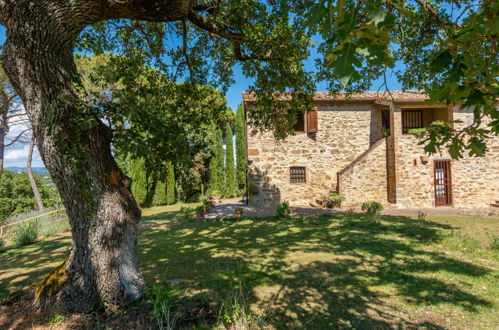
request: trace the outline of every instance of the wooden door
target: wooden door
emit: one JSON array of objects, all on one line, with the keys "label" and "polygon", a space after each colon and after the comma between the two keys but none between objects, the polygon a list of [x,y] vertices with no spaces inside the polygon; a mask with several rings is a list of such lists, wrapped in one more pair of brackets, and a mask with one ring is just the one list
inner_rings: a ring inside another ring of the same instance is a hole
[{"label": "wooden door", "polygon": [[434,178],[435,200],[435,206],[452,205],[452,190],[451,167],[451,160],[434,160]]}]

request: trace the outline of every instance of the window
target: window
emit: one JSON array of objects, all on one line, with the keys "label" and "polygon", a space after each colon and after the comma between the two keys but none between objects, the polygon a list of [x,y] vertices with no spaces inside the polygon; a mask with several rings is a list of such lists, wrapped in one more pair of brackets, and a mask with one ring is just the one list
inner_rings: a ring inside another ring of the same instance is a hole
[{"label": "window", "polygon": [[408,134],[408,130],[419,128],[423,128],[423,114],[422,110],[403,110],[402,113],[402,126],[403,134]]},{"label": "window", "polygon": [[305,183],[306,181],[306,171],[305,167],[290,167],[290,182],[293,183]]},{"label": "window", "polygon": [[293,130],[296,132],[305,132],[305,118],[304,114],[300,113],[298,113],[297,116],[297,121],[293,127]]},{"label": "window", "polygon": [[296,122],[293,127],[294,132],[299,133],[318,133],[318,112],[316,107],[309,112],[305,114],[300,113],[296,114]]}]

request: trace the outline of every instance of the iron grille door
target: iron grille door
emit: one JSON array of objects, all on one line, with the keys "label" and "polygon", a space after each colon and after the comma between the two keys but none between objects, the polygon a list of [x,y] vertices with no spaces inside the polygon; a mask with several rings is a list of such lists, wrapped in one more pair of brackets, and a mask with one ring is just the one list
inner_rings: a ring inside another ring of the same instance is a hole
[{"label": "iron grille door", "polygon": [[434,178],[435,200],[435,205],[438,206],[448,205],[452,205],[452,191],[451,168],[451,160],[434,160]]},{"label": "iron grille door", "polygon": [[423,114],[422,110],[403,110],[402,113],[402,122],[403,134],[408,134],[409,130],[419,128],[423,128]]}]

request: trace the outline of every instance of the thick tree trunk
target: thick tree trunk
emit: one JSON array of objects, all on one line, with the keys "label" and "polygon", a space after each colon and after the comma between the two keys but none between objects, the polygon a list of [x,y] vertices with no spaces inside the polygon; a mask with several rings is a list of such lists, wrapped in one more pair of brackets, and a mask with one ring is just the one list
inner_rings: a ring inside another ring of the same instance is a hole
[{"label": "thick tree trunk", "polygon": [[43,201],[41,196],[35,179],[32,170],[32,159],[35,142],[34,136],[30,144],[27,162],[27,170],[28,176],[32,189],[38,208],[39,211],[43,213],[44,212],[44,208]]}]

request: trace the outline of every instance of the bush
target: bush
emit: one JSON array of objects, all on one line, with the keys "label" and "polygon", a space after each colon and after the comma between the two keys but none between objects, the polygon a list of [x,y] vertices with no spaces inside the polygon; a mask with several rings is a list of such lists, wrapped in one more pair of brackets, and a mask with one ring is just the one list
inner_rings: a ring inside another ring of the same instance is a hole
[{"label": "bush", "polygon": [[28,245],[33,243],[38,239],[39,224],[37,220],[33,220],[31,221],[27,221],[18,225],[14,232],[14,242],[19,245]]},{"label": "bush", "polygon": [[381,203],[374,201],[367,201],[369,202],[364,202],[362,205],[362,210],[365,211],[370,216],[371,220],[376,221],[379,219],[380,212],[384,209]]},{"label": "bush", "polygon": [[290,216],[291,212],[291,208],[290,208],[288,203],[286,202],[284,202],[277,205],[275,215],[278,217],[283,217],[285,218]]},{"label": "bush", "polygon": [[420,138],[427,134],[427,129],[423,128],[416,128],[408,130],[408,133],[417,136],[419,138]]},{"label": "bush", "polygon": [[185,219],[190,219],[194,217],[194,209],[190,207],[181,207],[180,210],[180,212]]},{"label": "bush", "polygon": [[221,196],[221,192],[218,190],[213,190],[211,194],[213,196]]},{"label": "bush", "polygon": [[341,202],[345,200],[345,196],[335,193],[331,193],[329,196],[327,201],[326,202],[326,207],[330,208],[339,207],[341,206]]},{"label": "bush", "polygon": [[196,207],[196,212],[200,213],[204,213],[204,206],[202,205],[200,205]]},{"label": "bush", "polygon": [[0,252],[2,252],[5,246],[5,242],[3,238],[1,236],[0,239]]}]

